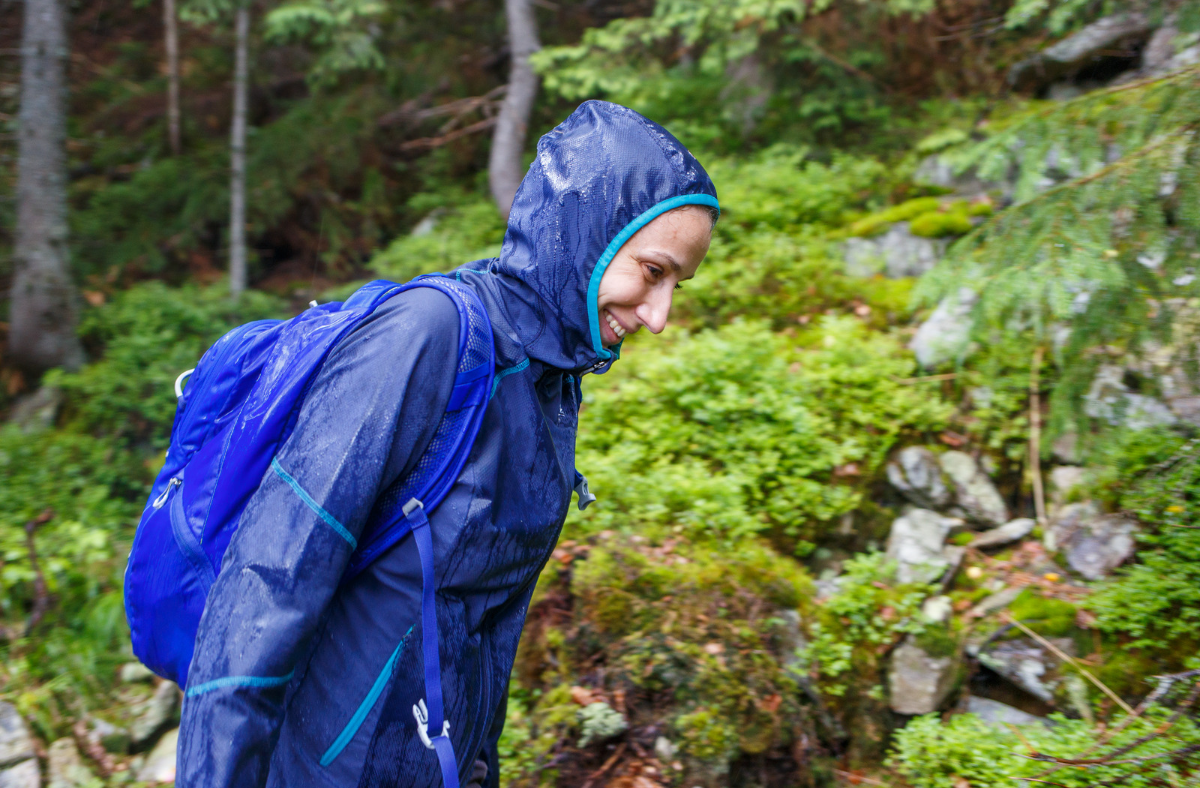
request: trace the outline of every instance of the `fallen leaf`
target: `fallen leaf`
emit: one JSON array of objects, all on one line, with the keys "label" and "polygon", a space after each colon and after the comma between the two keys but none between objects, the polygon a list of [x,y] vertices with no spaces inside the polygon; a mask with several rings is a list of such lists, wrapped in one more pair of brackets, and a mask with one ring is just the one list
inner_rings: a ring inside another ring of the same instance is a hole
[{"label": "fallen leaf", "polygon": [[586,706],[598,700],[594,691],[591,689],[580,686],[571,686],[570,693],[572,700],[581,706]]},{"label": "fallen leaf", "polygon": [[781,695],[777,694],[774,694],[760,700],[758,704],[762,710],[770,714],[774,714],[781,705],[782,699]]},{"label": "fallen leaf", "polygon": [[947,431],[939,435],[939,440],[944,443],[954,448],[962,447],[967,441],[967,437],[951,431]]}]

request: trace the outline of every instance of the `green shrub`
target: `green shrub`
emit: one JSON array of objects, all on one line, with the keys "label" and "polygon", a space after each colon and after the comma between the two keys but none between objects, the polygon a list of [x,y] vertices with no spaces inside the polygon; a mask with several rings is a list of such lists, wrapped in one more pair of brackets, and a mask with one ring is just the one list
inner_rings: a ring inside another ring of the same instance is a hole
[{"label": "green shrub", "polygon": [[1118,571],[1117,576],[1104,582],[1086,604],[1097,616],[1097,627],[1119,639],[1125,648],[1142,650],[1149,657],[1160,660],[1159,669],[1177,668],[1183,656],[1198,645],[1200,626],[1200,528],[1200,465],[1191,444],[1169,430],[1151,430],[1117,436],[1102,453],[1107,467],[1095,483],[1117,509],[1133,513],[1142,524],[1136,563]]},{"label": "green shrub", "polygon": [[282,316],[281,302],[259,291],[247,291],[237,303],[232,302],[224,286],[170,288],[159,282],[148,282],[118,293],[111,302],[84,313],[79,332],[90,353],[101,358],[74,373],[51,372],[46,383],[61,388],[65,396],[66,419],[74,429],[110,436],[122,442],[147,441],[157,449],[165,449],[176,406],[173,381],[183,371],[194,367],[208,347],[230,328],[253,319]]},{"label": "green shrub", "polygon": [[879,471],[889,450],[903,435],[940,428],[950,410],[936,398],[895,381],[912,374],[914,367],[895,338],[867,331],[853,318],[826,318],[805,337],[804,347],[758,323],[740,321],[644,351],[633,341],[610,379],[587,380],[576,462],[604,503],[574,516],[571,529],[586,531],[680,527],[692,536],[734,541],[762,531],[770,532],[784,549],[806,552],[830,522],[861,505],[863,486]]},{"label": "green shrub", "polygon": [[419,234],[410,233],[397,238],[370,261],[370,268],[393,281],[406,281],[419,274],[450,270],[470,261],[499,256],[506,226],[491,200],[462,198],[461,202],[445,204],[419,195],[408,203],[411,212],[425,212],[428,230],[422,229]]},{"label": "green shrub", "polygon": [[[784,669],[799,638],[798,621],[812,593],[812,583],[799,564],[752,539],[722,550],[689,541],[684,533],[654,542],[639,534],[626,537],[601,533],[590,538],[585,546],[568,539],[539,579],[514,672],[514,692],[521,705],[518,723],[540,734],[526,745],[547,759],[556,740],[578,735],[578,708],[602,701],[622,710],[632,729],[656,720],[668,723],[663,733],[678,744],[688,764],[721,772],[737,752],[758,753],[787,745],[806,724],[793,677]],[[525,752],[511,770],[527,774],[539,756]],[[569,700],[583,686],[591,696]]]},{"label": "green shrub", "polygon": [[844,276],[841,245],[830,239],[822,228],[814,226],[787,233],[764,227],[748,231],[728,226],[716,235],[706,262],[700,268],[694,281],[683,284],[672,310],[672,320],[693,328],[722,326],[740,314],[770,321],[774,329],[795,328],[799,319],[808,320],[816,314],[833,310],[848,312],[864,305],[871,310],[864,320],[877,329],[902,321],[910,314],[912,280],[882,278],[863,279]]},{"label": "green shrub", "polygon": [[[1178,780],[1200,765],[1200,756],[1195,752],[1174,758],[1143,759],[1200,742],[1200,731],[1187,716],[1175,723],[1168,735],[1152,736],[1168,714],[1157,707],[1106,741],[1105,746],[1097,750],[1104,728],[1092,728],[1087,722],[1052,714],[1051,725],[1022,725],[1019,736],[1007,727],[993,727],[972,714],[959,714],[942,723],[936,713],[915,718],[896,734],[890,765],[912,788],[960,788],[964,783],[974,788],[1010,788],[1028,784],[1028,778],[1045,779],[1065,788],[1088,788],[1099,785],[1119,785],[1125,788],[1192,784]],[[1115,759],[1124,763],[1057,770],[1052,777],[1039,777],[1051,764],[1027,757],[1031,749],[1044,755],[1065,758],[1100,758],[1104,752],[1114,752],[1144,736],[1149,740]]]},{"label": "green shrub", "polygon": [[[842,697],[853,687],[864,693],[878,680],[879,656],[905,634],[922,634],[927,630],[920,613],[924,599],[937,591],[934,586],[923,584],[895,585],[895,564],[878,552],[860,554],[846,561],[836,593],[818,606],[816,618],[809,629],[813,640],[800,654],[801,665],[815,681],[817,687],[823,694],[836,698]],[[945,649],[945,643],[933,644],[939,652]]]},{"label": "green shrub", "polygon": [[[125,559],[149,479],[148,471],[130,454],[105,441],[69,432],[45,430],[27,433],[11,426],[0,429],[0,595],[0,630],[7,633],[0,654],[5,668],[5,692],[15,692],[20,711],[35,721],[41,735],[49,739],[69,733],[67,720],[111,686],[117,665],[131,658],[120,588]],[[39,598],[34,556],[46,589],[44,616],[28,637],[22,637],[32,619]],[[34,522],[32,538],[25,528]]]},{"label": "green shrub", "polygon": [[836,224],[846,211],[862,207],[865,196],[881,189],[887,181],[888,171],[877,159],[837,153],[827,165],[806,159],[807,149],[779,144],[748,157],[736,159],[719,159],[709,162],[708,171],[717,187],[722,209],[722,219],[717,232],[724,235],[731,224],[746,229],[761,227],[795,230],[806,224]]}]

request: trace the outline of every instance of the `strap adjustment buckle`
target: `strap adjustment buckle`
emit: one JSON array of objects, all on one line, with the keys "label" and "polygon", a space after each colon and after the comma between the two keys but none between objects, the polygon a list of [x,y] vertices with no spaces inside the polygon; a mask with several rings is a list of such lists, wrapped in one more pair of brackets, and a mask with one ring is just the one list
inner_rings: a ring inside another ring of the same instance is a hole
[{"label": "strap adjustment buckle", "polygon": [[[429,749],[435,749],[435,745],[428,733],[428,712],[424,699],[420,699],[412,708],[414,717],[417,723],[417,732],[423,744]],[[450,722],[447,718],[444,722],[442,731],[440,737],[448,737],[450,729]]]}]

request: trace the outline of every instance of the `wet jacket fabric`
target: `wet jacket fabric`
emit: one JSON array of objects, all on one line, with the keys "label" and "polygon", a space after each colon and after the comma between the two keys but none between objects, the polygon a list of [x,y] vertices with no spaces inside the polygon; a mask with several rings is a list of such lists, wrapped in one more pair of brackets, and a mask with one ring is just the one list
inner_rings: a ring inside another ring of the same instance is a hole
[{"label": "wet jacket fabric", "polygon": [[[442,784],[436,757],[418,737],[411,707],[423,696],[420,613],[421,571],[410,536],[350,580],[342,582],[348,559],[378,496],[417,463],[444,410],[454,381],[459,313],[448,296],[420,287],[392,298],[336,347],[315,379],[291,436],[275,456],[275,463],[248,504],[205,605],[185,694],[177,767],[179,788],[242,786],[432,787]],[[599,280],[620,245],[655,216],[683,204],[717,205],[715,189],[701,166],[673,136],[633,111],[606,102],[587,102],[539,142],[537,158],[516,194],[500,258],[469,264],[450,274],[478,293],[492,322],[497,375],[479,435],[456,485],[430,516],[434,544],[442,680],[460,778],[466,784],[480,760],[488,764],[486,786],[499,786],[496,743],[503,726],[507,685],[530,595],[565,519],[575,481],[574,453],[582,374],[605,371],[617,354],[601,346],[596,302]]]}]

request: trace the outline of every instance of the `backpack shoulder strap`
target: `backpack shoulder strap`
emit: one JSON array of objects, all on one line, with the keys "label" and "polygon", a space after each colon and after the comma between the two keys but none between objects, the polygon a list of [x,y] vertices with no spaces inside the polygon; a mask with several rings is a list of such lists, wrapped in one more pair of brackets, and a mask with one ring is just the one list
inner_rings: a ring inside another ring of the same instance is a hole
[{"label": "backpack shoulder strap", "polygon": [[429,287],[442,291],[455,303],[459,312],[459,343],[455,383],[445,411],[427,447],[410,475],[395,481],[376,502],[359,546],[351,561],[344,578],[352,577],[412,530],[402,508],[412,499],[419,500],[426,511],[432,511],[443,499],[459,476],[477,436],[493,381],[495,364],[491,325],[482,302],[470,288],[448,277],[429,276],[416,279],[400,288]]}]

